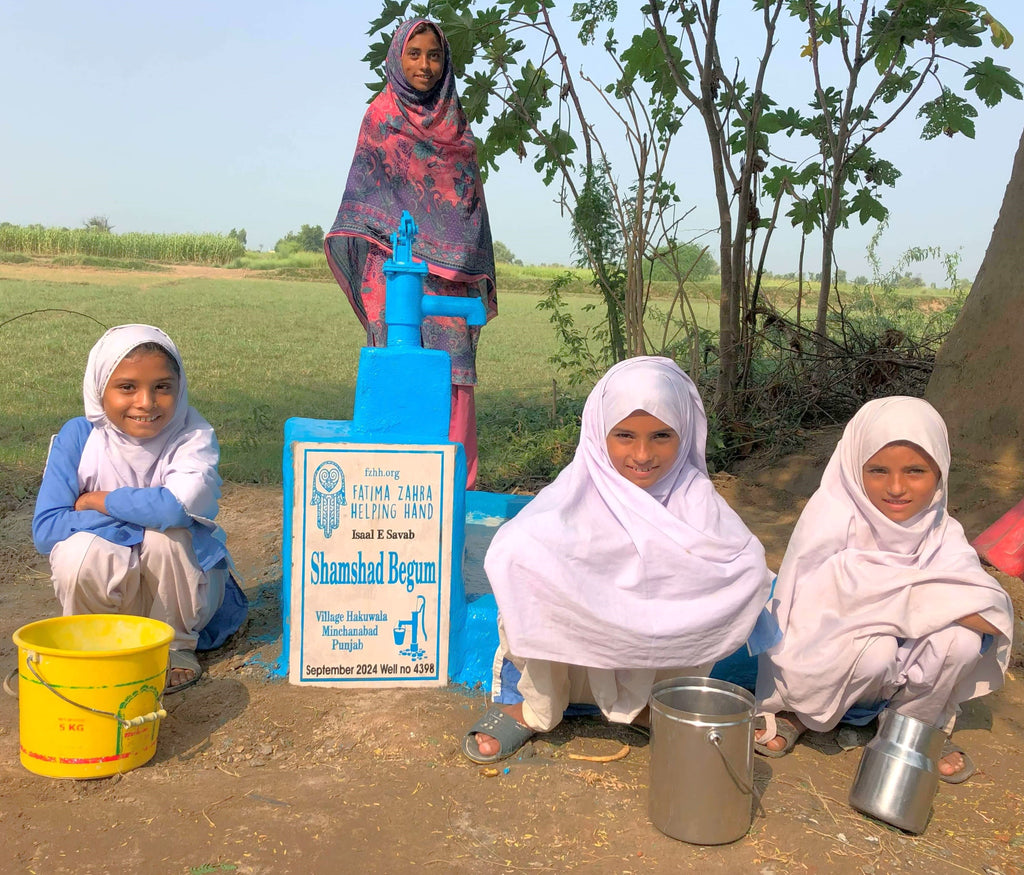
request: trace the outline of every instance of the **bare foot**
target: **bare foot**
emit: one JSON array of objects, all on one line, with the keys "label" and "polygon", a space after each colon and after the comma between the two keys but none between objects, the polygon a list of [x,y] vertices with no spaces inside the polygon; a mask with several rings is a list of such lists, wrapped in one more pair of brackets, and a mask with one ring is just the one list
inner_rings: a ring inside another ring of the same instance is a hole
[{"label": "bare foot", "polygon": [[[501,745],[499,741],[493,737],[478,731],[475,735],[478,752],[485,757],[494,756],[500,751]],[[501,706],[501,710],[521,724],[526,725],[523,713],[523,706],[521,702],[514,704]]]},{"label": "bare foot", "polygon": [[941,774],[947,776],[953,775],[964,769],[966,764],[962,753],[958,751],[954,751],[944,756],[939,760],[938,767]]},{"label": "bare foot", "polygon": [[[796,730],[798,734],[802,734],[807,729],[798,718],[793,714],[779,715],[775,716],[777,721],[785,721],[792,725]],[[770,740],[762,745],[772,751],[781,751],[786,745],[786,740],[781,734],[778,734]],[[760,742],[767,731],[766,729],[755,730],[755,741]]]}]

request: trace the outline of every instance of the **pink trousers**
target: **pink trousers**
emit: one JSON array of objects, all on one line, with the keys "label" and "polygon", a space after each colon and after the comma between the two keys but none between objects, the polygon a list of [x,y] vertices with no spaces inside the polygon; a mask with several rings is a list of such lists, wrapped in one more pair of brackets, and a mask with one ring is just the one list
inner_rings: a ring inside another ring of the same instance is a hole
[{"label": "pink trousers", "polygon": [[478,462],[478,450],[474,390],[474,386],[452,384],[449,440],[461,443],[465,452],[467,468],[467,489],[472,489],[476,481]]}]

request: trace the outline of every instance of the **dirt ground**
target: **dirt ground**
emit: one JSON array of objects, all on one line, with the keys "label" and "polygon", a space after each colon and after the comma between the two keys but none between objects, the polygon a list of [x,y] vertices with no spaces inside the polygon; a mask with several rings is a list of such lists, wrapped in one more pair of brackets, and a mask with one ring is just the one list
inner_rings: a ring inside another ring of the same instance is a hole
[{"label": "dirt ground", "polygon": [[[1015,602],[1019,623],[1013,664],[1003,691],[967,705],[956,736],[978,762],[979,772],[963,786],[941,785],[925,835],[913,837],[854,813],[845,802],[861,752],[841,750],[832,733],[806,735],[793,754],[781,760],[756,758],[754,776],[760,800],[749,835],[731,845],[701,848],[663,836],[648,820],[649,748],[639,733],[586,718],[567,719],[555,732],[536,738],[494,775],[462,758],[460,737],[486,706],[483,694],[462,688],[361,691],[293,687],[272,673],[281,649],[281,496],[278,489],[227,484],[221,518],[251,602],[249,624],[227,646],[205,657],[206,677],[196,686],[164,701],[170,716],[161,725],[157,752],[150,764],[116,777],[89,781],[56,780],[30,774],[18,761],[18,700],[0,693],[0,842],[5,850],[0,871],[46,873],[321,873],[710,872],[971,873],[1024,874],[1024,583],[996,574]],[[716,481],[721,491],[763,541],[776,568],[802,504],[816,485],[839,432],[810,435],[804,451],[761,468],[753,461]],[[0,666],[6,675],[17,663],[11,633],[26,623],[55,613],[45,560],[34,553],[29,536],[30,503],[0,512]],[[951,509],[973,537],[1024,495],[1024,472],[994,465],[959,466],[951,475]],[[64,268],[5,264],[4,276],[38,276],[41,268],[58,280]],[[176,275],[242,278],[242,272],[178,266]],[[600,756],[616,752],[630,744],[628,756],[609,764],[575,760],[573,754]],[[117,283],[118,272],[97,271],[105,282]]]},{"label": "dirt ground", "polygon": [[[221,515],[252,604],[248,626],[229,645],[204,659],[207,675],[197,686],[164,701],[170,713],[161,726],[157,754],[149,764],[117,777],[87,781],[49,779],[27,772],[18,761],[18,701],[0,694],[0,835],[9,871],[42,873],[151,871],[160,873],[421,872],[453,873],[554,872],[629,873],[660,872],[971,872],[998,875],[1024,874],[1024,684],[1020,637],[1006,688],[966,708],[957,737],[980,765],[976,777],[961,786],[941,785],[926,834],[913,837],[854,813],[845,803],[860,751],[842,751],[832,734],[808,734],[792,756],[775,760],[756,758],[754,775],[761,801],[748,836],[730,845],[703,848],[663,836],[648,820],[649,748],[639,733],[586,718],[568,720],[554,732],[536,739],[492,776],[460,755],[460,737],[486,705],[482,694],[461,688],[364,691],[299,688],[273,676],[269,669],[280,654],[280,494],[278,489],[227,484]],[[816,434],[803,452],[761,470],[752,463],[735,475],[717,478],[721,491],[766,544],[773,567],[838,435]],[[30,548],[30,504],[0,516],[0,662],[6,674],[17,662],[11,634],[25,623],[53,614],[55,605],[44,561]],[[1018,472],[980,465],[956,471],[951,484],[955,512],[974,535],[1016,501],[1024,484]],[[570,754],[607,755],[625,745],[631,745],[627,757],[607,764],[570,759]],[[1021,613],[1024,602],[1021,580],[1000,577]]]}]

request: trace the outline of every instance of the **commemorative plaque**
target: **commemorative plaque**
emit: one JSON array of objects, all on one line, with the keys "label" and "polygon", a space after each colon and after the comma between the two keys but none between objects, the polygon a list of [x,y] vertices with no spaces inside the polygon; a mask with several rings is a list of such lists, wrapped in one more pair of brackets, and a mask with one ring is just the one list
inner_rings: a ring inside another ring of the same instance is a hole
[{"label": "commemorative plaque", "polygon": [[292,523],[289,681],[296,684],[331,686],[440,686],[447,683],[455,446],[304,443],[293,444],[294,488],[291,504]]}]

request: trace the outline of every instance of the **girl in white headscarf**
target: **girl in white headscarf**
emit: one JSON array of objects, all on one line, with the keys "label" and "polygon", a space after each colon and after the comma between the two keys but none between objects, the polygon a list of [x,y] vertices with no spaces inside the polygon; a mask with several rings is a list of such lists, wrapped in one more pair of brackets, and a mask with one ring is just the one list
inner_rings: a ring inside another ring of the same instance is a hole
[{"label": "girl in white headscarf", "polygon": [[[475,762],[491,762],[513,754],[531,735],[556,727],[570,703],[594,703],[610,721],[629,723],[645,708],[653,683],[661,676],[706,675],[717,660],[734,652],[748,637],[768,594],[770,577],[761,545],[713,488],[705,465],[706,419],[695,385],[671,359],[639,356],[613,366],[593,389],[584,408],[580,442],[572,463],[522,511],[499,529],[486,555],[485,568],[499,607],[499,648],[494,689],[496,703],[466,735],[462,751]],[[518,675],[518,695],[503,696],[510,665]]]},{"label": "girl in white headscarf", "polygon": [[125,613],[160,619],[175,628],[167,690],[174,693],[196,682],[203,672],[194,651],[218,647],[242,624],[248,603],[231,574],[232,566],[222,530],[212,521],[217,514],[221,480],[216,470],[220,451],[212,428],[188,403],[187,382],[177,347],[163,331],[148,325],[122,325],[106,331],[89,354],[83,385],[85,415],[68,421],[52,441],[33,519],[33,537],[38,551],[49,556],[55,590],[65,615],[88,613]]},{"label": "girl in white headscarf", "polygon": [[[849,422],[815,492],[801,514],[780,569],[771,608],[783,633],[782,642],[760,657],[757,686],[758,707],[766,717],[766,729],[757,735],[757,751],[768,756],[785,755],[805,728],[826,732],[842,721],[865,724],[886,705],[951,733],[959,703],[1000,688],[1009,657],[1013,624],[1010,598],[982,568],[960,525],[946,513],[950,454],[944,421],[926,401],[905,396],[869,401]],[[975,766],[950,740],[939,765],[942,780],[957,783],[967,779]]]}]

